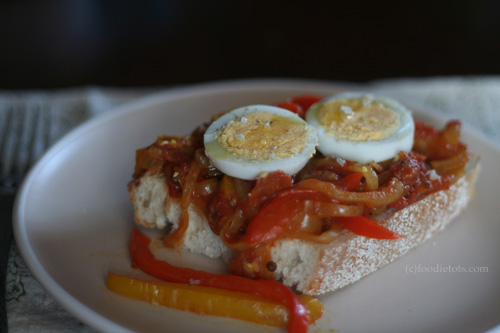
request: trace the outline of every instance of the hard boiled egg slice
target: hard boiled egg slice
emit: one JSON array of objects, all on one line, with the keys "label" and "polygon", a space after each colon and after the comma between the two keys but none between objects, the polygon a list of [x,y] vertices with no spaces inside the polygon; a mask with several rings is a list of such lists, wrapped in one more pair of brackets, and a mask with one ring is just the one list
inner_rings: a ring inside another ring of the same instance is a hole
[{"label": "hard boiled egg slice", "polygon": [[301,170],[315,152],[318,140],[314,129],[293,112],[277,107],[265,105],[250,105],[233,110],[225,114],[213,122],[204,134],[205,153],[219,170],[228,175],[239,178],[249,180],[255,179],[261,174],[280,170],[289,174],[294,174]]},{"label": "hard boiled egg slice", "polygon": [[410,111],[400,103],[392,99],[365,93],[349,92],[326,98],[312,106],[306,114],[306,121],[316,129],[319,140],[318,150],[325,156],[335,156],[347,160],[356,161],[361,163],[378,162],[392,158],[400,151],[410,151],[413,145],[414,131],[414,122]]}]

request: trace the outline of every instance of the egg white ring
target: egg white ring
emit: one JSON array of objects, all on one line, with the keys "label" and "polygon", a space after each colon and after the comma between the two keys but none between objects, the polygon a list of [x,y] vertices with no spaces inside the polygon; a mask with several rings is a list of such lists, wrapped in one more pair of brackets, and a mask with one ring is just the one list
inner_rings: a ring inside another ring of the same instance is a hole
[{"label": "egg white ring", "polygon": [[[318,144],[318,139],[315,130],[301,118],[296,114],[288,110],[282,108],[266,105],[251,105],[238,108],[224,115],[217,119],[209,126],[204,135],[205,152],[214,166],[225,174],[238,178],[249,180],[257,179],[261,173],[268,173],[280,170],[291,175],[295,174],[301,170],[313,155]],[[217,139],[218,133],[228,121],[240,119],[246,115],[253,113],[262,113],[260,112],[272,113],[289,119],[293,121],[304,125],[307,135],[306,144],[302,151],[294,156],[263,161],[236,156],[227,151],[219,144]]]},{"label": "egg white ring", "polygon": [[[318,149],[323,155],[339,157],[346,160],[356,161],[365,164],[373,161],[378,162],[393,158],[398,152],[403,151],[407,152],[412,149],[415,129],[411,111],[397,101],[389,98],[374,95],[363,92],[348,92],[328,97],[319,102],[312,105],[306,115],[306,121],[317,130],[319,144]],[[329,101],[340,99],[358,99],[368,97],[370,101],[379,103],[395,111],[400,117],[400,126],[398,130],[388,137],[380,140],[363,141],[347,140],[334,135],[328,134],[325,128],[318,122],[317,115],[322,106]]]}]

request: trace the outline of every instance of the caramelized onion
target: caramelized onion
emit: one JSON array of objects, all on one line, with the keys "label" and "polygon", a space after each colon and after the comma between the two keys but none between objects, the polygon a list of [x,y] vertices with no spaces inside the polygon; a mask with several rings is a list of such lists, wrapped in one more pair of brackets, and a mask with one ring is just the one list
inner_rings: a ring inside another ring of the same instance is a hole
[{"label": "caramelized onion", "polygon": [[458,170],[463,170],[467,163],[470,159],[471,155],[469,151],[463,146],[457,154],[449,158],[440,160],[434,160],[430,162],[432,168],[436,170],[438,174],[442,175],[443,174],[455,174]]},{"label": "caramelized onion", "polygon": [[193,160],[191,167],[185,180],[183,186],[182,190],[181,205],[181,215],[179,220],[178,227],[170,234],[165,237],[163,241],[165,246],[172,248],[177,248],[181,246],[183,241],[183,237],[188,227],[189,221],[189,206],[192,201],[192,197],[194,193],[197,178],[200,172],[200,168],[196,166],[196,162]]},{"label": "caramelized onion", "polygon": [[194,192],[197,196],[206,197],[210,196],[216,193],[219,183],[218,179],[212,178],[196,183],[194,187]]},{"label": "caramelized onion", "polygon": [[442,130],[438,130],[427,124],[416,121],[415,124],[415,134],[413,150],[414,150],[425,155],[432,160],[449,158],[456,154],[461,145],[460,140],[460,135],[461,123],[458,121],[449,121]]},{"label": "caramelized onion", "polygon": [[451,145],[455,146],[459,144],[460,142],[461,129],[461,125],[460,121],[454,120],[456,121],[449,121],[445,126],[441,133],[442,137],[442,139],[446,145]]},{"label": "caramelized onion", "polygon": [[238,203],[239,204],[245,203],[248,199],[248,195],[250,191],[250,185],[247,181],[240,179],[232,177],[233,176],[224,175],[220,183],[220,192],[225,196],[234,198],[235,201],[234,204]]},{"label": "caramelized onion", "polygon": [[403,183],[396,178],[392,178],[388,185],[377,191],[355,192],[344,191],[335,186],[334,184],[314,179],[304,180],[296,185],[299,188],[313,189],[321,192],[327,195],[332,199],[344,203],[362,203],[371,208],[383,206],[395,201],[403,195],[405,189]]},{"label": "caramelized onion", "polygon": [[354,163],[352,164],[347,164],[345,168],[346,171],[353,172],[358,172],[362,173],[365,179],[366,183],[366,190],[369,191],[373,191],[378,189],[379,188],[378,177],[376,173],[370,165],[367,165],[358,163]]},{"label": "caramelized onion", "polygon": [[318,216],[323,218],[328,217],[356,216],[362,215],[364,208],[362,204],[346,205],[337,203],[325,202],[314,202],[314,211]]},{"label": "caramelized onion", "polygon": [[245,221],[242,214],[241,210],[237,210],[231,217],[226,217],[221,220],[222,227],[219,235],[221,240],[226,246],[234,250],[238,251],[242,251],[248,248],[248,246],[245,242],[241,240],[243,234],[245,230]]},{"label": "caramelized onion", "polygon": [[371,191],[378,189],[379,185],[378,176],[373,167],[381,168],[380,164],[363,164],[355,162],[338,159],[331,157],[325,157],[313,159],[299,175],[298,179],[308,179],[312,178],[319,179],[326,181],[334,181],[352,173],[362,173],[365,180],[365,189]]},{"label": "caramelized onion", "polygon": [[290,237],[296,239],[300,239],[310,241],[317,243],[326,244],[330,243],[332,241],[338,236],[339,232],[335,230],[329,230],[319,234],[317,233],[313,233],[300,231],[292,234],[291,233]]}]

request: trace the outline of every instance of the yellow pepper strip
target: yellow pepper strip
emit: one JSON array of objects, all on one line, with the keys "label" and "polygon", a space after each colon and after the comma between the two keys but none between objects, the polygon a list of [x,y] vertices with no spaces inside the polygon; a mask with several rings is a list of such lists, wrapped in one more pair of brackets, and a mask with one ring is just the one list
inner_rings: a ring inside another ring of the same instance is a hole
[{"label": "yellow pepper strip", "polygon": [[[160,281],[148,281],[131,278],[109,272],[106,283],[108,289],[124,296],[143,301],[156,305],[202,314],[233,318],[270,326],[286,327],[289,319],[289,313],[285,306],[263,297],[221,289]],[[299,295],[300,300],[310,309],[310,324],[315,322],[323,315],[323,306],[319,300],[313,297],[305,295]]]}]

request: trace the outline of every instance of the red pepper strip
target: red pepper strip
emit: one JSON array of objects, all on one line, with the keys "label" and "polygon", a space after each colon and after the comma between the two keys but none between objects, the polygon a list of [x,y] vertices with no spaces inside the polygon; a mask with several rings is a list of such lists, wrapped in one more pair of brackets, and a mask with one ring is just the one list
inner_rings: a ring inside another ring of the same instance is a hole
[{"label": "red pepper strip", "polygon": [[318,102],[322,99],[322,97],[310,95],[300,95],[302,96],[297,96],[293,98],[292,97],[292,102],[297,104],[301,106],[303,109],[307,111],[312,105]]},{"label": "red pepper strip", "polygon": [[356,172],[347,175],[334,183],[336,185],[343,190],[348,191],[354,191],[361,181],[364,176],[364,174],[360,172]]},{"label": "red pepper strip", "polygon": [[277,171],[269,174],[265,177],[259,178],[255,186],[251,191],[245,211],[245,217],[249,220],[253,219],[260,209],[274,198],[278,193],[289,189],[292,185],[292,177],[289,175],[281,171]]},{"label": "red pepper strip", "polygon": [[312,105],[322,99],[321,97],[310,95],[301,95],[303,96],[298,96],[286,101],[280,103],[276,106],[286,109],[295,113],[304,119],[306,113],[310,107]]},{"label": "red pepper strip", "polygon": [[165,261],[157,260],[154,256],[149,247],[151,241],[148,237],[141,233],[138,228],[134,228],[131,238],[129,249],[133,264],[149,275],[171,282],[188,284],[193,281],[202,286],[211,287],[241,292],[266,297],[286,306],[290,311],[290,320],[288,328],[288,332],[307,332],[309,320],[309,310],[288,287],[275,280],[253,280],[248,278],[226,274],[217,274],[186,268],[182,268],[171,265]]},{"label": "red pepper strip", "polygon": [[286,101],[279,103],[277,106],[281,108],[283,108],[295,113],[301,117],[305,114],[305,110],[299,105],[293,102],[287,101]]},{"label": "red pepper strip", "polygon": [[290,189],[279,194],[267,205],[263,207],[250,223],[244,237],[245,242],[250,246],[254,246],[260,243],[275,240],[281,238],[291,231],[292,224],[290,222],[294,217],[302,213],[304,207],[300,203],[305,200],[309,200],[321,202],[332,202],[327,195],[315,190],[307,189]]},{"label": "red pepper strip", "polygon": [[404,238],[404,236],[398,234],[378,224],[377,220],[369,216],[357,216],[353,217],[343,217],[338,219],[341,225],[346,229],[358,235],[378,239],[395,239]]}]

